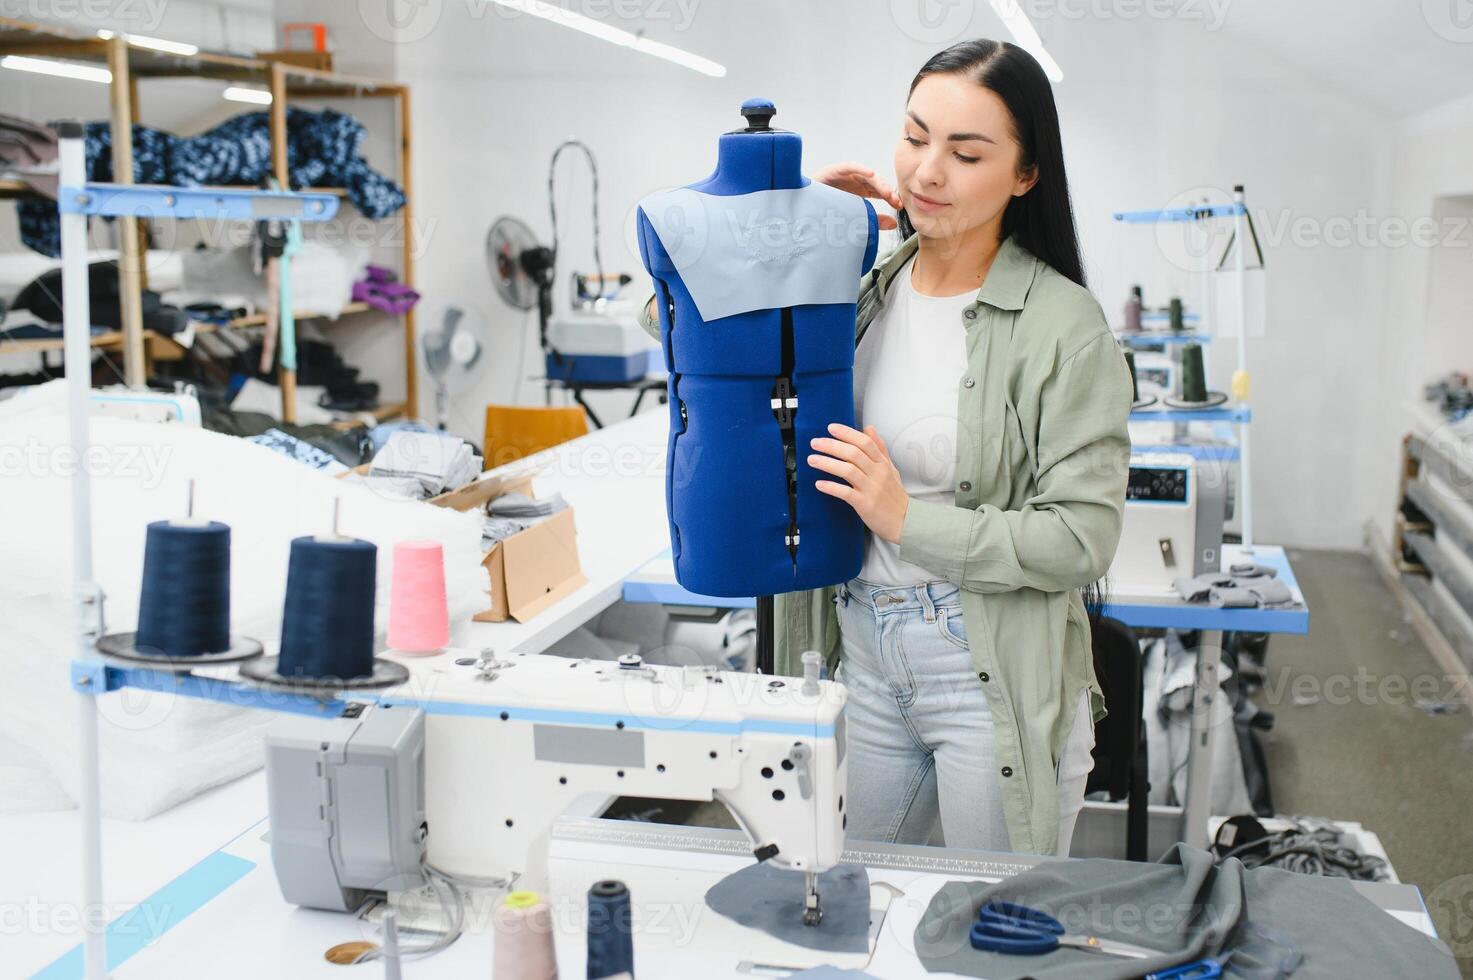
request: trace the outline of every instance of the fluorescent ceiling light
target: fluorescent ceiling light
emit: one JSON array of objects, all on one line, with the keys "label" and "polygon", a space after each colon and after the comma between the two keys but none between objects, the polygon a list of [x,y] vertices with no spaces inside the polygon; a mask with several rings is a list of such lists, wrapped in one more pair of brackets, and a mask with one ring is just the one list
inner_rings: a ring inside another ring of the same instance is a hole
[{"label": "fluorescent ceiling light", "polygon": [[1062,81],[1063,75],[1062,70],[1045,48],[1037,32],[1023,8],[1019,0],[991,0],[991,6],[1002,20],[1012,36],[1015,43],[1035,58],[1051,81],[1056,83]]},{"label": "fluorescent ceiling light", "polygon": [[231,86],[224,89],[222,95],[226,100],[263,105],[270,105],[273,101],[272,93],[266,90],[244,87]]},{"label": "fluorescent ceiling light", "polygon": [[[194,45],[134,34],[125,34],[124,37],[130,45],[151,49],[166,53],[184,56],[192,56],[198,54],[199,48]],[[116,36],[114,32],[107,30],[97,30],[98,37],[106,40]]]},{"label": "fluorescent ceiling light", "polygon": [[108,83],[112,82],[112,74],[108,69],[71,62],[11,55],[0,58],[0,67],[16,70],[93,82]]},{"label": "fluorescent ceiling light", "polygon": [[720,78],[726,75],[725,67],[713,61],[683,50],[607,24],[544,0],[493,0],[502,6],[538,17],[624,47],[660,58],[712,77]]}]

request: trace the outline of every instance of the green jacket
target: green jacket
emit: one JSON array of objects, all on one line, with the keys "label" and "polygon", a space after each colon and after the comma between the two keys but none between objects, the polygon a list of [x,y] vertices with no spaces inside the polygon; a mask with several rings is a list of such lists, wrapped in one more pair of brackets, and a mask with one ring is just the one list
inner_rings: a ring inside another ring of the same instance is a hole
[{"label": "green jacket", "polygon": [[[1093,668],[1089,622],[1078,588],[1102,578],[1113,560],[1121,526],[1130,449],[1127,425],[1132,389],[1128,369],[1095,298],[1010,239],[1005,240],[974,302],[962,312],[969,364],[958,390],[957,416],[969,437],[957,439],[955,506],[911,499],[901,534],[899,556],[962,588],[962,613],[972,659],[993,714],[996,757],[1010,841],[1015,852],[1049,854],[1057,851],[1058,815],[1056,768],[1082,690],[1089,689],[1093,719],[1104,717],[1103,699]],[[776,596],[776,668],[779,674],[801,675],[800,653],[811,648],[824,653],[831,677],[841,652],[832,587]],[[914,235],[878,261],[862,281],[858,302],[856,344],[881,310],[891,280],[918,248]],[[641,313],[646,329],[658,338],[660,328]]]}]

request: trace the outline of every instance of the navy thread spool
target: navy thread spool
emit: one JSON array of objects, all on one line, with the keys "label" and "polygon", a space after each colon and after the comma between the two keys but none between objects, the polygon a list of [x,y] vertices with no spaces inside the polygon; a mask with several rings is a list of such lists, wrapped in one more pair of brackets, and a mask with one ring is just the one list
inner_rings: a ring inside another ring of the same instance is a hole
[{"label": "navy thread spool", "polygon": [[622,973],[634,975],[631,927],[630,893],[624,882],[616,880],[603,880],[593,884],[588,891],[587,980],[599,980]]},{"label": "navy thread spool", "polygon": [[374,614],[377,549],[371,542],[340,536],[303,537],[292,540],[277,673],[284,678],[345,680],[373,675]]},{"label": "navy thread spool", "polygon": [[147,525],[142,584],[135,644],[141,653],[174,657],[188,657],[230,650],[230,528],[221,522],[159,521]]}]

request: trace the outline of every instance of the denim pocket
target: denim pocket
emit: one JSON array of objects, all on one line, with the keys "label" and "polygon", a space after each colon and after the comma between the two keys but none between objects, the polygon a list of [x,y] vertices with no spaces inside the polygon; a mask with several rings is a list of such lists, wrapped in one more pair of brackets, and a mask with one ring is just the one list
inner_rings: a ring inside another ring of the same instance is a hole
[{"label": "denim pocket", "polygon": [[936,611],[936,621],[938,632],[946,639],[965,649],[970,649],[966,634],[960,605],[949,607],[938,607]]}]

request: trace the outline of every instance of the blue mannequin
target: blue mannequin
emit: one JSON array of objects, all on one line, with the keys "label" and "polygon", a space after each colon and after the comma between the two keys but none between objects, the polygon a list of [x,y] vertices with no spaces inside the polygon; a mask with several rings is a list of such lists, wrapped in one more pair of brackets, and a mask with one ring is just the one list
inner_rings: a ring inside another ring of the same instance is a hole
[{"label": "blue mannequin", "polygon": [[653,279],[669,382],[670,431],[666,491],[676,578],[687,590],[722,597],[764,596],[844,582],[860,572],[864,547],[863,524],[848,504],[815,490],[814,480],[827,477],[806,465],[810,442],[834,422],[854,425],[853,376],[856,301],[861,277],[874,264],[878,243],[877,218],[869,202],[810,181],[800,173],[802,141],[795,133],[771,129],[772,102],[751,99],[741,107],[748,127],[721,135],[716,172],[697,184],[642,200],[636,219],[643,263]]}]

